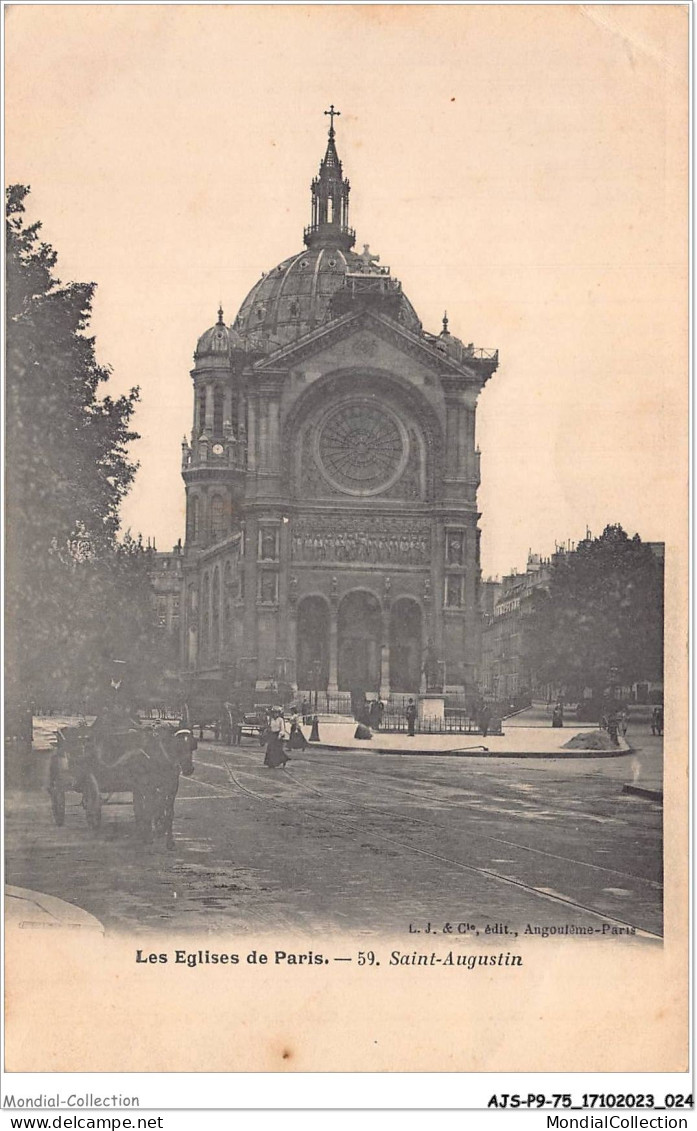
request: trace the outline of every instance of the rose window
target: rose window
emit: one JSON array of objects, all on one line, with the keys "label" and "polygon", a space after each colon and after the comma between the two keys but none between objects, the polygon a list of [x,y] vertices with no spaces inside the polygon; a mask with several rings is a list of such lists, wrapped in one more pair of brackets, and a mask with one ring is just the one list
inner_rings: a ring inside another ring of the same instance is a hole
[{"label": "rose window", "polygon": [[403,472],[408,458],[408,438],[403,424],[390,410],[367,401],[352,401],[341,405],[330,412],[317,432],[316,453],[321,471],[327,480],[336,488],[349,494],[362,495],[375,494],[392,486]]}]

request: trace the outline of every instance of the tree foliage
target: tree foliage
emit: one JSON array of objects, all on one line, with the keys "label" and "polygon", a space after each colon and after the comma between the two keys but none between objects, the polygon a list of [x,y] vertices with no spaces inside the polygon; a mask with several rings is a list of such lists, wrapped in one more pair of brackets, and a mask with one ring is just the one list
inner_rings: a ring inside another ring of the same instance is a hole
[{"label": "tree foliage", "polygon": [[94,338],[88,335],[95,284],[63,283],[55,276],[56,252],[40,238],[41,224],[25,224],[26,186],[14,185],[7,190],[6,413],[6,687],[9,703],[36,697],[56,701],[81,694],[102,677],[105,659],[119,650],[151,656],[155,623],[147,572],[148,556],[142,545],[129,538],[118,543],[119,507],[132,482],[137,466],[129,457],[129,444],[139,436],[130,428],[139,390],[114,398],[105,390],[111,371],[96,360]]},{"label": "tree foliage", "polygon": [[636,535],[630,539],[620,525],[608,525],[600,537],[580,542],[575,552],[559,556],[553,565],[548,592],[538,592],[527,627],[527,637],[530,665],[539,682],[554,684],[571,696],[581,696],[585,687],[592,688],[598,698],[611,683],[629,685],[638,680],[663,678],[663,568],[648,545]]}]

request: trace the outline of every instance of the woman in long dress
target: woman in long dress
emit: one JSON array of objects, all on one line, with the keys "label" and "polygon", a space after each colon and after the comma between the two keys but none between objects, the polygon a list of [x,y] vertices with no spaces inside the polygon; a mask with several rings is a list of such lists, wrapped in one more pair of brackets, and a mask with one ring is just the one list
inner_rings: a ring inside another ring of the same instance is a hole
[{"label": "woman in long dress", "polygon": [[290,726],[289,749],[294,750],[299,750],[304,751],[307,746],[307,741],[301,728],[300,723],[300,716],[296,710],[291,716],[290,721]]},{"label": "woman in long dress", "polygon": [[264,765],[269,768],[277,768],[284,765],[289,760],[283,746],[283,741],[286,736],[284,719],[282,713],[278,708],[271,711],[271,719],[269,723],[265,758]]}]

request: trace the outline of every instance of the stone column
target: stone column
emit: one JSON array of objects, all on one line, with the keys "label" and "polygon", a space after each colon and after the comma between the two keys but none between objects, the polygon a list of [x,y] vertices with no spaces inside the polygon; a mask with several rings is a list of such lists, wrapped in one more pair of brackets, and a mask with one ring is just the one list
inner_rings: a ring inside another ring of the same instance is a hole
[{"label": "stone column", "polygon": [[381,699],[388,700],[391,694],[390,679],[390,614],[389,605],[383,609],[381,620],[381,626],[382,638],[380,655],[381,661],[379,694]]},{"label": "stone column", "polygon": [[457,473],[459,477],[466,477],[468,473],[469,456],[468,449],[467,424],[467,411],[464,405],[460,404],[458,407],[458,429],[457,452]]},{"label": "stone column", "polygon": [[445,471],[447,477],[457,476],[457,461],[458,429],[459,419],[458,421],[459,407],[458,402],[449,396],[446,400],[446,438]]},{"label": "stone column", "polygon": [[250,397],[247,410],[248,420],[248,429],[247,442],[248,446],[247,455],[247,464],[249,469],[252,470],[256,468],[257,464],[257,408],[256,400]]},{"label": "stone column", "polygon": [[445,543],[445,536],[443,524],[439,521],[433,524],[432,539],[432,589],[433,597],[432,612],[433,646],[435,653],[435,658],[439,661],[444,660],[444,640],[443,623],[444,589],[445,580],[444,571]]},{"label": "stone column", "polygon": [[270,470],[277,472],[280,468],[280,408],[278,400],[273,400],[268,404],[269,423],[268,440],[269,450],[267,464]]},{"label": "stone column", "polygon": [[259,410],[258,424],[259,432],[259,466],[263,469],[268,469],[270,464],[269,457],[269,432],[268,405],[262,401],[258,406]]},{"label": "stone column", "polygon": [[472,479],[477,477],[477,462],[475,452],[475,408],[471,406],[467,406],[463,408],[464,422],[464,434],[463,438],[465,446],[465,464],[467,477]]},{"label": "stone column", "polygon": [[330,606],[329,641],[329,671],[328,692],[331,694],[338,694],[338,607],[336,602],[332,602]]},{"label": "stone column", "polygon": [[297,678],[297,607],[294,602],[289,605],[288,611],[287,630],[287,650],[290,661],[291,670],[288,676],[294,691],[298,691]]}]

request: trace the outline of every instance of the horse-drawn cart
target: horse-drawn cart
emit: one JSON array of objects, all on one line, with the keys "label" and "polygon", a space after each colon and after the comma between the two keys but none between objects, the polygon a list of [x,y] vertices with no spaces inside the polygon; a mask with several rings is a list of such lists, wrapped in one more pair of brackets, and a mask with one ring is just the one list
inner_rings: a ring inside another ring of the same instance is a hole
[{"label": "horse-drawn cart", "polygon": [[138,744],[139,733],[135,729],[111,733],[107,736],[95,733],[94,728],[87,725],[61,728],[56,735],[56,748],[49,764],[49,790],[54,821],[59,826],[64,825],[66,809],[66,793],[79,792],[89,827],[95,829],[100,826],[102,803],[116,793],[133,793],[133,779],[128,767],[129,754]]},{"label": "horse-drawn cart", "polygon": [[102,804],[116,794],[132,793],[136,826],[150,840],[153,824],[162,829],[171,843],[173,810],[180,772],[188,776],[193,772],[192,754],[195,744],[191,731],[160,724],[154,727],[142,727],[134,725],[84,725],[62,728],[56,734],[56,748],[49,764],[49,791],[54,820],[59,827],[65,823],[66,792],[79,792],[89,827],[96,830],[101,823]]}]

